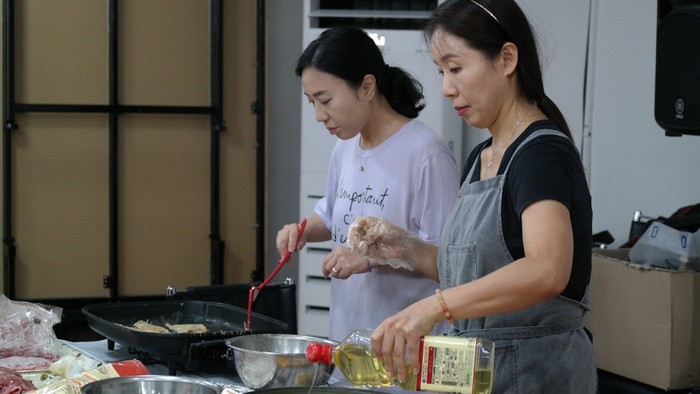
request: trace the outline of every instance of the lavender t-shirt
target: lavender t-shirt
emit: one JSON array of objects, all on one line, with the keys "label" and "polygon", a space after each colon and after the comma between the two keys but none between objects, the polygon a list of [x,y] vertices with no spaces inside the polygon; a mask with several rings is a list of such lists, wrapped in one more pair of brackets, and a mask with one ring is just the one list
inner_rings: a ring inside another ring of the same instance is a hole
[{"label": "lavender t-shirt", "polygon": [[[454,203],[459,185],[459,173],[451,151],[439,137],[418,120],[412,120],[391,137],[375,148],[363,151],[359,145],[359,135],[352,139],[337,142],[330,159],[326,196],[316,204],[315,213],[320,216],[330,231],[333,248],[346,247],[348,227],[356,216],[382,217],[410,231],[430,243],[438,244],[443,224]],[[388,269],[375,269],[370,273],[354,275],[345,280],[331,279],[330,339],[341,340],[356,328],[376,328],[383,320],[419,300],[432,295],[439,283],[419,274],[406,273]],[[446,326],[440,325],[434,332],[443,332]]]}]

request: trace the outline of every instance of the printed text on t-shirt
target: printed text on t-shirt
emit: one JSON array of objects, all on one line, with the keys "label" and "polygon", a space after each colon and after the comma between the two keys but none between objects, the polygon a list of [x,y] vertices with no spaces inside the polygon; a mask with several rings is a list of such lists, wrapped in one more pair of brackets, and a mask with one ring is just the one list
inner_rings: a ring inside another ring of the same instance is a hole
[{"label": "printed text on t-shirt", "polygon": [[381,194],[377,195],[372,193],[372,187],[368,185],[363,191],[359,192],[346,190],[342,180],[337,193],[337,199],[346,199],[351,201],[349,211],[352,211],[354,204],[372,204],[380,206],[383,211],[384,205],[384,199],[389,195],[388,188]]}]

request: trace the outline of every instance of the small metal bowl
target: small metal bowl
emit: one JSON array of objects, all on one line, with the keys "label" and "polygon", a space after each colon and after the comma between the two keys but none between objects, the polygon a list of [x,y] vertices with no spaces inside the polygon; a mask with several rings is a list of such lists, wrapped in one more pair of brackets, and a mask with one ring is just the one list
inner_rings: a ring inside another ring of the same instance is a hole
[{"label": "small metal bowl", "polygon": [[251,334],[226,339],[226,345],[233,351],[234,365],[239,377],[245,386],[254,390],[287,387],[306,387],[326,385],[333,371],[333,365],[316,364],[307,360],[305,353],[308,345],[315,342],[337,346],[338,342],[316,337],[287,334]]},{"label": "small metal bowl", "polygon": [[190,378],[172,376],[150,375],[144,375],[142,376],[130,376],[110,378],[96,381],[87,384],[80,389],[83,394],[164,394],[177,393],[200,394],[221,394],[222,388],[212,383],[201,380]]}]

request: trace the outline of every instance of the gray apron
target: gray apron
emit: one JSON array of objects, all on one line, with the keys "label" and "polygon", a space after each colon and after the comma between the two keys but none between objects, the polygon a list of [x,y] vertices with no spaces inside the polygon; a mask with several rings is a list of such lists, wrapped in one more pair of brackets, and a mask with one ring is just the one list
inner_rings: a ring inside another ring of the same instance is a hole
[{"label": "gray apron", "polygon": [[[583,329],[585,313],[588,309],[586,295],[581,303],[562,296],[558,296],[527,309],[515,312],[473,319],[457,321],[449,334],[458,336],[488,338],[495,342],[494,394],[513,393],[595,393],[597,389],[597,375],[591,342]],[[456,204],[444,228],[438,261],[440,284],[443,289],[457,286],[480,278],[514,261],[504,241],[501,212],[503,188],[510,161],[501,175],[486,180],[469,183],[477,165],[475,161],[459,191]],[[516,149],[512,157],[528,142],[542,135],[556,135],[566,138],[563,134],[550,130],[538,130],[526,138]]]}]

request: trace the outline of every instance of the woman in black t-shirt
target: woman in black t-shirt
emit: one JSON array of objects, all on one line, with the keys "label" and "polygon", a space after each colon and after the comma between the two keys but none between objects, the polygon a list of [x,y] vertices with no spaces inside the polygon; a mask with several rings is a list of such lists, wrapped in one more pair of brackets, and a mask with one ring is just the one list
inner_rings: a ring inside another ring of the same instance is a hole
[{"label": "woman in black t-shirt", "polygon": [[582,164],[565,120],[557,107],[545,94],[535,41],[527,19],[514,0],[448,0],[437,8],[427,23],[425,34],[442,79],[443,94],[451,100],[456,111],[470,126],[489,130],[491,137],[474,150],[467,163],[457,201],[444,228],[440,248],[426,244],[399,228],[376,218],[357,218],[349,234],[351,247],[376,258],[410,260],[413,269],[439,280],[441,290],[386,319],[372,334],[373,351],[383,359],[387,371],[405,377],[406,352],[412,365],[418,366],[419,337],[428,333],[437,322],[447,320],[454,326],[448,334],[492,339],[496,344],[493,393],[596,393],[597,375],[591,342],[583,326],[588,304],[586,295],[591,269],[591,200]]}]

